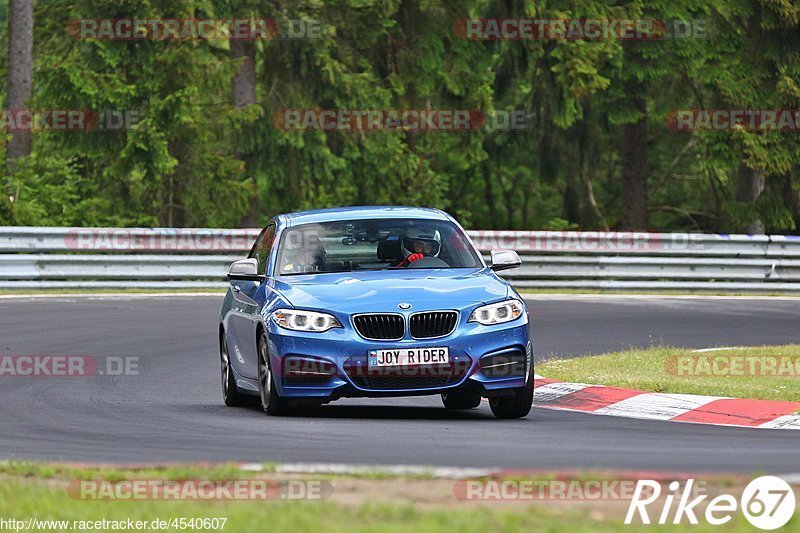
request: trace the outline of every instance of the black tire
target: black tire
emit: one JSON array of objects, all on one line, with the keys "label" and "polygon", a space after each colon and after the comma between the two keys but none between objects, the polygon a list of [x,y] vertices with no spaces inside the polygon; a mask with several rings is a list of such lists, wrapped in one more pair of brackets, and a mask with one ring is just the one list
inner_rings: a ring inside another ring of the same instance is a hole
[{"label": "black tire", "polygon": [[230,359],[224,334],[223,335],[220,342],[220,356],[221,372],[222,394],[225,405],[231,407],[237,407],[252,406],[257,404],[256,399],[252,396],[247,395],[240,392],[237,386],[233,371],[230,364]]},{"label": "black tire", "polygon": [[498,397],[489,399],[490,408],[496,417],[502,419],[509,419],[522,418],[526,416],[530,413],[532,407],[534,392],[533,365],[531,365],[526,386],[514,390],[513,396]]},{"label": "black tire", "polygon": [[448,409],[457,410],[472,409],[478,407],[481,402],[481,396],[477,392],[467,391],[455,391],[451,392],[441,394],[443,405]]},{"label": "black tire", "polygon": [[269,415],[274,416],[281,416],[289,413],[290,409],[288,400],[279,396],[275,383],[269,360],[267,340],[263,332],[258,343],[258,383],[260,402],[263,411]]}]

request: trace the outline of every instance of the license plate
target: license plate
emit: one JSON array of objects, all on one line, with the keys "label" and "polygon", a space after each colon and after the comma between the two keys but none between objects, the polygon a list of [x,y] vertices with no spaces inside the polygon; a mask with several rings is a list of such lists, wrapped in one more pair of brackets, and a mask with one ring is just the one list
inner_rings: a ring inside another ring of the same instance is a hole
[{"label": "license plate", "polygon": [[449,363],[449,348],[445,347],[432,347],[428,348],[409,348],[395,349],[373,350],[369,351],[369,367],[400,366],[423,365]]}]

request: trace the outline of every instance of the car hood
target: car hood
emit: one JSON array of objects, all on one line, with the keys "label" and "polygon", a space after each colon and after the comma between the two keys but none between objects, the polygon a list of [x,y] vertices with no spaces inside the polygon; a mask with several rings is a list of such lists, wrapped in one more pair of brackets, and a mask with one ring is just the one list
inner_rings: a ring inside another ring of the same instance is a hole
[{"label": "car hood", "polygon": [[399,302],[411,303],[414,311],[448,308],[460,308],[486,302],[492,302],[506,298],[509,292],[508,284],[488,269],[413,269],[407,270],[363,271],[352,272],[285,276],[277,279],[274,286],[294,307],[335,310],[348,313],[388,311],[397,312]]}]

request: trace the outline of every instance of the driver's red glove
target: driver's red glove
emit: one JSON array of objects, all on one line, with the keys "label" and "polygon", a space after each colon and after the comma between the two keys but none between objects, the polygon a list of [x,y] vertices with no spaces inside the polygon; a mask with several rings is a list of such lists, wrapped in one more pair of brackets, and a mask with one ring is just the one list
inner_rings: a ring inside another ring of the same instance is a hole
[{"label": "driver's red glove", "polygon": [[424,258],[424,255],[421,253],[415,253],[410,255],[402,261],[400,263],[398,266],[405,266],[415,261],[420,260]]}]

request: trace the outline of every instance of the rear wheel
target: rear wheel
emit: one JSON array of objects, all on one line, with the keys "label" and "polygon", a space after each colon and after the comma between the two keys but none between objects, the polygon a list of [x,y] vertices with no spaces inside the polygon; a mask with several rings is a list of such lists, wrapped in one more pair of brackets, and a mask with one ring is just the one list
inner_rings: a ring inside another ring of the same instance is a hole
[{"label": "rear wheel", "polygon": [[285,414],[289,411],[289,405],[288,400],[279,396],[275,383],[269,359],[266,336],[263,333],[258,344],[258,352],[259,356],[258,367],[258,383],[262,409],[268,414],[274,416],[279,416]]},{"label": "rear wheel", "polygon": [[255,404],[254,397],[243,394],[237,388],[234,374],[231,366],[230,359],[227,347],[227,342],[223,334],[221,339],[220,346],[221,379],[223,399],[226,406],[233,407],[250,406]]},{"label": "rear wheel", "polygon": [[458,410],[465,409],[472,409],[478,407],[481,401],[481,396],[477,393],[469,391],[454,391],[452,392],[444,393],[441,395],[444,406],[448,409]]},{"label": "rear wheel", "polygon": [[491,410],[497,418],[506,419],[523,418],[529,414],[532,406],[534,391],[533,366],[531,366],[527,382],[525,386],[514,390],[514,394],[510,396],[491,398],[489,401]]}]

